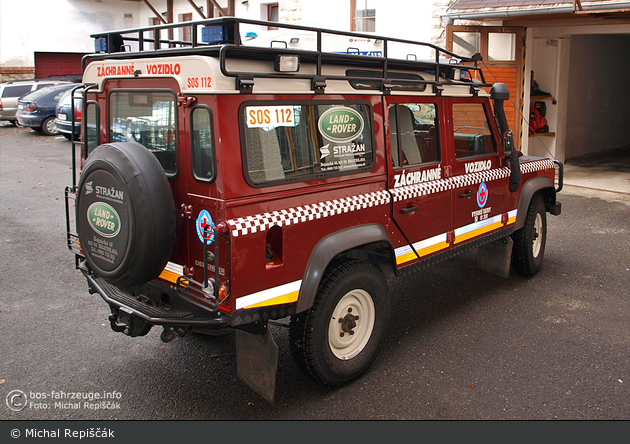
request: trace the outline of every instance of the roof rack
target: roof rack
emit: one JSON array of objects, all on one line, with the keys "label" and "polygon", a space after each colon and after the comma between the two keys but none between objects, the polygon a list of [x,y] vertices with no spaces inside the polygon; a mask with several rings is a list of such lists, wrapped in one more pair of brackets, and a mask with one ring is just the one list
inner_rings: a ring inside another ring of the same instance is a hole
[{"label": "roof rack", "polygon": [[[314,92],[323,92],[327,80],[365,81],[365,76],[330,76],[322,73],[322,65],[326,64],[370,68],[381,73],[380,77],[369,76],[372,82],[380,82],[381,90],[386,94],[394,88],[393,84],[414,86],[419,81],[396,73],[400,71],[419,71],[428,73],[432,80],[422,78],[422,83],[432,85],[434,94],[441,94],[444,85],[461,85],[469,87],[472,94],[476,95],[480,88],[493,86],[486,82],[482,70],[476,64],[482,59],[479,54],[469,57],[461,56],[430,43],[366,34],[231,17],[218,18],[106,32],[91,35],[95,40],[95,54],[84,56],[83,63],[84,70],[89,61],[101,59],[123,59],[141,57],[161,57],[179,55],[205,55],[219,57],[221,70],[224,75],[236,78],[237,88],[244,92],[251,92],[253,77],[311,79]],[[313,63],[316,67],[316,73],[284,72],[245,72],[228,70],[226,60],[231,58],[274,61],[280,55],[297,55],[301,63]],[[270,26],[275,30],[297,31],[310,34],[310,40],[314,42],[314,48],[306,49],[290,48],[285,41],[272,40],[269,47],[252,46],[245,36],[249,36],[256,27],[266,31]],[[325,38],[345,37],[352,41],[371,41],[382,49],[366,54],[351,46],[344,52],[323,50]],[[416,54],[407,54],[405,59],[391,56],[390,52],[395,45],[418,47],[434,53],[430,59],[418,60]],[[188,40],[173,39],[176,30],[182,35],[190,35]],[[284,48],[276,45],[284,43]]]}]

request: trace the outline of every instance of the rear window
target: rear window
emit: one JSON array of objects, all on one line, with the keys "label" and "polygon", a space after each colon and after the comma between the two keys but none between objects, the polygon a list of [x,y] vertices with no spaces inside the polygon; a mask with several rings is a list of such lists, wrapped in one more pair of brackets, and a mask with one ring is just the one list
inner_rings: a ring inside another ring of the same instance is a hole
[{"label": "rear window", "polygon": [[174,175],[177,171],[177,112],[175,95],[170,91],[113,91],[110,96],[109,105],[109,113],[110,141],[119,142],[135,142],[139,143],[151,151],[158,159],[167,175]]},{"label": "rear window", "polygon": [[21,100],[28,101],[32,101],[44,95],[49,91],[45,89],[40,89],[42,90],[36,90],[28,94],[21,98]]},{"label": "rear window", "polygon": [[304,181],[323,176],[348,174],[372,168],[374,160],[373,129],[371,110],[367,104],[327,104],[281,103],[275,102],[269,105],[250,103],[242,107],[241,125],[244,130],[244,142],[245,172],[249,183],[258,186],[296,180]]},{"label": "rear window", "polygon": [[28,85],[6,86],[2,93],[2,98],[15,97],[19,97],[31,91],[33,85]]}]

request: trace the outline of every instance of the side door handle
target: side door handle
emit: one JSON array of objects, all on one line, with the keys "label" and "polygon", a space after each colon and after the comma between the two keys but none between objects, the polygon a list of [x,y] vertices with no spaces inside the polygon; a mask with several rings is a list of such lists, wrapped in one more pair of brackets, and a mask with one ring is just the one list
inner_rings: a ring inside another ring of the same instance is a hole
[{"label": "side door handle", "polygon": [[414,206],[412,207],[404,208],[400,209],[400,213],[403,214],[408,214],[414,212],[418,210],[418,206]]},{"label": "side door handle", "polygon": [[474,191],[470,191],[466,190],[468,192],[459,195],[459,198],[463,199],[467,199],[473,197],[475,193]]}]

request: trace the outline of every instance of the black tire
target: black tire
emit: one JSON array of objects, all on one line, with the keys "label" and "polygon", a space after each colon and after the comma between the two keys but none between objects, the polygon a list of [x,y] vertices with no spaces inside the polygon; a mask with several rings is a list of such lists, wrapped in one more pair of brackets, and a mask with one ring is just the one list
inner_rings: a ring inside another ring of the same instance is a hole
[{"label": "black tire", "polygon": [[50,116],[43,121],[42,125],[41,130],[45,135],[50,136],[57,135],[60,133],[59,132],[54,123],[55,116]]},{"label": "black tire", "polygon": [[542,264],[545,248],[547,235],[546,214],[545,205],[543,199],[540,195],[535,195],[530,203],[526,216],[523,227],[512,234],[513,242],[514,240],[512,255],[512,267],[519,273],[528,276],[533,276],[539,271]]},{"label": "black tire", "polygon": [[161,272],[170,258],[176,237],[176,209],[168,180],[159,162],[153,154],[138,143],[111,143],[97,147],[86,160],[79,182],[76,209],[77,229],[82,248],[89,266],[96,275],[119,287],[128,287],[145,283],[157,277]]},{"label": "black tire", "polygon": [[[291,352],[299,368],[310,378],[328,386],[339,386],[359,376],[368,368],[376,356],[384,337],[389,323],[390,309],[385,279],[378,269],[365,262],[351,261],[343,262],[334,268],[325,276],[313,305],[310,309],[291,318],[290,331]],[[349,334],[350,329],[356,334]]]}]

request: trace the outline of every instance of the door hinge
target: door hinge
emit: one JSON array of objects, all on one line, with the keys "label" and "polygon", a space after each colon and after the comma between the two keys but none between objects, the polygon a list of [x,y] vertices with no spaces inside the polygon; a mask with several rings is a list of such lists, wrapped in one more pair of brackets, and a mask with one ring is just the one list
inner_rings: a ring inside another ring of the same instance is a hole
[{"label": "door hinge", "polygon": [[197,102],[197,98],[193,96],[184,96],[183,94],[179,93],[178,92],[177,98],[178,106],[189,107],[193,105]]},{"label": "door hinge", "polygon": [[183,203],[181,205],[181,217],[191,219],[192,217],[192,205],[187,205]]}]

